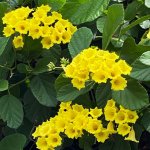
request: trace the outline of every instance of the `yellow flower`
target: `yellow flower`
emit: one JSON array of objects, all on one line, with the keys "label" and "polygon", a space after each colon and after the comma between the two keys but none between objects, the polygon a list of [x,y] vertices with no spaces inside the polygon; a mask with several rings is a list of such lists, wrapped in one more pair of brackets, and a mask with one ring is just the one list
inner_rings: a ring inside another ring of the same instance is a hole
[{"label": "yellow flower", "polygon": [[34,133],[31,135],[35,138],[34,139],[38,137],[39,135],[40,137],[39,128],[40,130],[40,126],[39,126],[37,127],[36,128],[36,129]]},{"label": "yellow flower", "polygon": [[120,57],[114,52],[110,53],[106,53],[105,56],[108,60],[109,59],[116,60]]},{"label": "yellow flower", "polygon": [[78,133],[75,137],[75,139],[80,138],[78,137],[82,137],[83,133],[83,131],[81,130],[77,130],[77,134]]},{"label": "yellow flower", "polygon": [[107,132],[108,130],[109,134],[113,134],[117,132],[114,128],[114,125],[112,121],[110,121],[107,126]]},{"label": "yellow flower", "polygon": [[71,34],[75,34],[73,33],[77,31],[77,27],[72,25],[71,22],[70,24],[67,28],[67,32],[68,30]]},{"label": "yellow flower", "polygon": [[94,135],[96,138],[98,142],[104,143],[109,137],[109,132],[107,130],[103,128],[102,130]]},{"label": "yellow flower", "polygon": [[14,11],[14,12],[17,19],[18,20],[23,20],[27,18],[28,18],[29,14],[34,10],[32,9],[31,9],[28,7],[22,7],[17,9]]},{"label": "yellow flower", "polygon": [[122,74],[127,75],[129,75],[132,69],[133,68],[129,66],[125,61],[126,60],[119,60],[118,63],[119,68],[120,67]]},{"label": "yellow flower", "polygon": [[86,128],[88,121],[88,117],[85,116],[81,114],[79,114],[75,119],[73,123],[74,127],[79,130],[82,130]]},{"label": "yellow flower", "polygon": [[140,142],[136,140],[135,136],[135,132],[132,126],[130,133],[129,131],[129,133],[128,137],[125,138],[125,140],[133,141],[134,142],[138,143]]},{"label": "yellow flower", "polygon": [[127,110],[126,112],[127,114],[127,122],[131,123],[135,123],[138,118],[139,118],[136,112],[136,111]]},{"label": "yellow flower", "polygon": [[58,131],[60,132],[64,132],[64,131],[66,127],[66,123],[67,123],[65,119],[61,117],[58,117],[56,120],[55,125]]},{"label": "yellow flower", "polygon": [[65,27],[59,22],[61,21],[57,21],[54,26],[55,29],[61,34],[66,31]]},{"label": "yellow flower", "polygon": [[70,64],[68,65],[64,68],[64,69],[66,77],[72,78],[74,74],[75,70],[75,66],[71,64]]},{"label": "yellow flower", "polygon": [[150,30],[147,35],[147,38],[150,39]]},{"label": "yellow flower", "polygon": [[67,111],[66,114],[66,118],[64,118],[70,122],[73,122],[75,119],[78,113],[75,111],[71,109]]},{"label": "yellow flower", "polygon": [[130,131],[131,127],[126,123],[124,124],[119,124],[118,128],[117,129],[118,134],[122,135],[123,136],[127,135]]},{"label": "yellow flower", "polygon": [[87,117],[89,114],[89,109],[85,109],[80,113],[83,115]]},{"label": "yellow flower", "polygon": [[39,7],[37,7],[38,12],[39,11],[44,10],[45,12],[49,12],[51,9],[52,8],[48,5],[43,5],[43,4]]},{"label": "yellow flower", "polygon": [[61,112],[70,110],[71,108],[71,101],[67,101],[69,102],[61,102],[59,111]]},{"label": "yellow flower", "polygon": [[5,28],[4,26],[3,32],[5,37],[8,37],[12,35],[13,33],[14,35],[14,31],[15,32],[11,26],[6,26]]},{"label": "yellow flower", "polygon": [[20,34],[20,36],[14,37],[13,42],[15,48],[22,48],[24,45],[23,38]]},{"label": "yellow flower", "polygon": [[67,127],[66,128],[65,133],[69,138],[73,139],[78,136],[79,133],[77,129],[75,129],[74,125],[70,123],[70,125],[69,123]]},{"label": "yellow flower", "polygon": [[112,68],[111,67],[108,71],[110,80],[111,79],[112,79],[116,78],[121,75],[121,72],[119,66],[115,65],[113,65]]},{"label": "yellow flower", "polygon": [[45,10],[41,9],[42,10],[37,9],[33,14],[32,12],[33,18],[34,18],[38,20],[41,20],[42,22],[43,18],[45,18],[47,16],[47,12]]},{"label": "yellow flower", "polygon": [[127,110],[128,109],[125,109],[122,105],[118,106],[120,107],[120,110],[125,112],[126,114]]},{"label": "yellow flower", "polygon": [[38,19],[32,18],[27,20],[29,20],[29,22],[30,26],[35,25],[35,24],[39,26],[41,23],[42,22]]},{"label": "yellow flower", "polygon": [[48,49],[50,49],[54,44],[51,39],[51,37],[44,37],[41,41],[43,48]]},{"label": "yellow flower", "polygon": [[30,35],[33,39],[37,39],[40,38],[41,34],[42,36],[42,31],[40,26],[36,25],[30,25],[29,32],[29,37]]},{"label": "yellow flower", "polygon": [[46,138],[47,144],[51,147],[55,147],[60,146],[62,142],[61,143],[62,139],[59,134],[49,134],[48,138]]},{"label": "yellow flower", "polygon": [[52,25],[55,21],[54,17],[50,16],[45,16],[42,20],[43,24],[47,26]]},{"label": "yellow flower", "polygon": [[61,34],[54,28],[54,29],[52,33],[51,38],[53,43],[60,44],[62,40],[62,34]]},{"label": "yellow flower", "polygon": [[84,109],[82,105],[75,104],[73,105],[72,106],[73,110],[74,110],[80,113],[80,111],[81,113]]},{"label": "yellow flower", "polygon": [[71,34],[69,32],[65,31],[63,32],[62,33],[62,43],[65,44],[69,42],[70,42],[71,36]]},{"label": "yellow flower", "polygon": [[[89,71],[91,72],[91,76],[92,75],[96,72],[97,72],[98,67],[99,68],[102,68],[103,64],[102,65],[101,61],[94,58],[90,60],[89,59],[89,64],[87,61],[86,66],[88,64]],[[104,69],[100,69],[102,70]]]},{"label": "yellow flower", "polygon": [[25,20],[21,20],[23,21],[19,21],[15,26],[15,30],[21,34],[27,34],[27,33],[29,29],[29,21]]},{"label": "yellow flower", "polygon": [[71,82],[73,85],[73,87],[75,87],[80,90],[81,89],[85,87],[85,81],[80,80],[76,78],[75,78],[71,80]]},{"label": "yellow flower", "polygon": [[50,124],[46,122],[43,122],[45,123],[41,125],[39,129],[39,134],[40,136],[44,136],[44,137],[48,135],[49,135],[51,128]]},{"label": "yellow flower", "polygon": [[48,144],[45,138],[43,137],[39,137],[36,143],[38,149],[43,150],[45,150],[49,148]]},{"label": "yellow flower", "polygon": [[93,74],[92,75],[92,80],[93,80],[98,83],[106,83],[108,78],[108,76],[107,72],[106,72],[102,70],[99,70]]},{"label": "yellow flower", "polygon": [[126,123],[127,121],[127,113],[122,110],[119,110],[115,117],[115,122],[119,124]]},{"label": "yellow flower", "polygon": [[100,120],[94,119],[90,119],[87,125],[87,126],[86,130],[90,133],[93,134],[99,133],[101,131],[102,127],[102,122]]},{"label": "yellow flower", "polygon": [[50,38],[51,41],[51,36],[53,29],[53,27],[46,26],[42,26],[41,29],[42,35],[40,36]]},{"label": "yellow flower", "polygon": [[53,16],[55,20],[61,20],[62,19],[62,15],[59,13],[55,11],[52,12],[52,18]]},{"label": "yellow flower", "polygon": [[115,101],[112,99],[108,100],[107,99],[107,103],[105,107],[115,107]]},{"label": "yellow flower", "polygon": [[78,80],[85,81],[89,79],[89,72],[87,70],[83,70],[81,71],[77,71],[77,72],[74,76],[74,78],[77,78]]},{"label": "yellow flower", "polygon": [[[111,59],[105,59],[104,63],[105,61],[105,67],[107,68],[108,72],[111,72],[109,73],[113,72],[114,74],[114,71],[113,66],[117,64],[116,63],[115,60]],[[118,73],[118,72],[117,71],[117,73]],[[115,74],[116,74],[116,73],[115,72]]]},{"label": "yellow flower", "polygon": [[97,54],[97,50],[92,48],[89,48],[85,49],[83,52],[82,50],[82,54],[85,58],[86,59],[90,59],[95,58],[95,57]]},{"label": "yellow flower", "polygon": [[127,83],[126,79],[120,76],[117,77],[111,80],[111,89],[116,91],[119,90],[124,90],[127,85]]},{"label": "yellow flower", "polygon": [[11,20],[12,18],[15,19],[15,23],[14,21],[15,24],[17,20],[15,16],[15,12],[13,11],[6,13],[4,17],[2,18],[3,24],[14,25],[10,23],[12,23]]},{"label": "yellow flower", "polygon": [[59,132],[56,128],[55,124],[53,125],[51,125],[51,127],[49,131],[49,134],[58,134]]},{"label": "yellow flower", "polygon": [[65,28],[67,28],[71,26],[72,25],[68,20],[60,19],[58,21],[59,25],[60,24]]},{"label": "yellow flower", "polygon": [[111,107],[107,106],[107,108],[106,106],[104,110],[105,120],[110,121],[114,121],[116,116],[116,108],[115,107]]},{"label": "yellow flower", "polygon": [[102,109],[98,109],[96,106],[94,109],[90,109],[90,110],[89,114],[94,118],[98,118],[99,117],[103,114]]}]

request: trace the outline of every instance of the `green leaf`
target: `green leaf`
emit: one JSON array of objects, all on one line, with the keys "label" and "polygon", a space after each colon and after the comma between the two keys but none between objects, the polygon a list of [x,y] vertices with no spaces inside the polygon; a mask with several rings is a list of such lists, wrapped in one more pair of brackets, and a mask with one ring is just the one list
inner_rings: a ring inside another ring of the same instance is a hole
[{"label": "green leaf", "polygon": [[4,15],[7,11],[8,5],[6,2],[0,2],[0,36],[2,36],[3,24],[3,23],[2,19]]},{"label": "green leaf", "polygon": [[149,132],[150,132],[150,111],[146,111],[143,116],[141,120],[141,122],[145,129]]},{"label": "green leaf", "polygon": [[23,134],[15,133],[17,134],[13,134],[5,137],[1,140],[0,145],[0,149],[3,150],[23,150],[24,147],[26,142],[26,138]]},{"label": "green leaf", "polygon": [[3,120],[3,121],[7,121],[7,126],[11,128],[18,128],[21,124],[23,120],[23,108],[21,102],[15,97],[11,95],[6,95],[0,98],[0,115]]},{"label": "green leaf", "polygon": [[[61,55],[61,49],[60,45],[54,45],[54,46],[49,49],[51,50],[43,50],[42,55],[43,57],[47,57],[52,59],[52,60],[56,59],[54,60],[59,60]],[[55,61],[55,63],[56,63],[56,62]]]},{"label": "green leaf", "polygon": [[115,5],[111,5],[108,9],[107,17],[105,22],[103,32],[103,36],[102,45],[103,49],[106,49],[113,35],[121,24],[123,22],[124,18],[124,10],[123,5],[119,4],[113,4]]},{"label": "green leaf", "polygon": [[0,91],[4,91],[8,89],[8,81],[6,80],[0,80]]},{"label": "green leaf", "polygon": [[25,1],[23,0],[11,0],[7,1],[7,2],[11,8],[12,9],[18,7],[18,5],[23,5],[21,4]]},{"label": "green leaf", "polygon": [[77,97],[72,103],[73,104],[77,104],[82,105],[86,108],[90,108],[88,109],[95,107],[96,107],[96,104],[92,102],[94,101],[91,101],[91,97],[88,95],[90,95],[89,91],[88,93],[86,93]]},{"label": "green leaf", "polygon": [[55,78],[52,76],[45,76],[40,75],[35,77],[34,77],[31,82],[30,87],[32,92],[35,97],[39,102],[41,104],[47,106],[55,107],[57,103],[56,94],[54,87],[54,84],[53,86]]},{"label": "green leaf", "polygon": [[130,20],[134,19],[134,18],[136,15],[142,4],[142,2],[138,1],[133,1],[133,2],[128,4],[126,9],[125,12],[125,20]]},{"label": "green leaf", "polygon": [[69,78],[64,78],[63,75],[61,75],[56,79],[55,84],[55,86],[57,94],[57,99],[60,101],[64,101],[62,102],[73,100],[77,98],[78,96],[83,94],[91,90],[94,84],[92,82],[88,82],[85,88],[80,90],[79,90],[76,88],[72,86],[71,81]]},{"label": "green leaf", "polygon": [[111,150],[131,150],[130,144],[129,141],[125,141],[123,137],[121,136],[116,135],[114,138],[114,142],[115,141],[113,146]]},{"label": "green leaf", "polygon": [[146,5],[149,9],[150,7],[150,1],[149,0],[145,0],[145,7]]},{"label": "green leaf", "polygon": [[47,65],[51,62],[56,62],[56,60],[49,57],[47,57],[39,59],[33,71],[34,74],[38,74],[42,73],[47,72],[49,71],[49,67]]},{"label": "green leaf", "polygon": [[147,16],[144,16],[138,19],[127,26],[121,30],[121,34],[124,34],[129,30],[135,26],[141,23],[146,20],[150,19],[150,15],[145,15]]},{"label": "green leaf", "polygon": [[149,65],[150,67],[150,51],[146,51],[148,52],[143,53],[140,57],[139,59],[141,63],[146,64],[144,65]]},{"label": "green leaf", "polygon": [[25,116],[33,123],[38,122],[36,123],[40,123],[46,120],[55,114],[54,112],[55,112],[53,108],[48,107],[41,105],[33,95],[31,91],[29,89],[25,94],[23,100],[24,104]]},{"label": "green leaf", "polygon": [[19,50],[20,53],[24,55],[27,59],[31,59],[41,56],[39,55],[43,52],[42,43],[41,45],[41,40],[40,39],[36,39],[34,40],[30,37],[29,36],[25,36],[24,39],[24,46],[21,50],[20,52]]},{"label": "green leaf", "polygon": [[21,63],[17,65],[17,69],[19,73],[23,73],[27,74],[32,71],[32,68],[29,66],[25,64]]},{"label": "green leaf", "polygon": [[103,34],[104,25],[106,20],[106,16],[102,16],[104,17],[99,18],[96,23],[97,27],[97,28],[101,34],[102,32]]},{"label": "green leaf", "polygon": [[104,106],[106,104],[107,100],[111,99],[112,96],[111,87],[110,83],[105,84],[107,83],[102,83],[104,84],[99,84],[97,87],[95,95],[96,97],[96,101],[98,106]]},{"label": "green leaf", "polygon": [[7,44],[8,44],[9,38],[4,37],[0,37],[0,55],[3,53],[6,48]]},{"label": "green leaf", "polygon": [[38,0],[38,5],[46,4],[45,5],[47,4],[51,6],[53,11],[54,9],[55,11],[61,9],[66,2],[66,0]]},{"label": "green leaf", "polygon": [[139,58],[132,64],[132,68],[133,68],[131,73],[130,75],[131,77],[141,81],[150,81],[150,51],[143,53],[140,58]]},{"label": "green leaf", "polygon": [[67,2],[61,10],[61,12],[64,18],[68,19],[74,24],[80,25],[79,24],[92,21],[99,17],[102,13],[107,7],[109,3],[110,0],[85,0],[81,2],[79,1],[73,0],[71,0]]},{"label": "green leaf", "polygon": [[83,28],[78,29],[74,34],[72,37],[70,42],[68,46],[69,50],[70,53],[72,57],[74,57],[78,54],[84,49],[88,48],[90,46],[93,36],[92,31],[89,29],[85,27],[81,27]]},{"label": "green leaf", "polygon": [[0,65],[5,67],[0,67],[0,78],[2,79],[6,79],[8,78],[8,74],[7,74],[9,70],[8,68],[12,67],[12,66],[14,62],[14,50],[12,48],[12,40],[11,38],[7,38],[9,39],[7,44],[6,44],[5,48],[3,47],[4,48],[3,53],[1,50],[2,54],[0,56]]},{"label": "green leaf", "polygon": [[88,150],[92,150],[92,145],[94,144],[95,140],[94,136],[87,133],[86,133],[80,138],[79,139],[79,146],[81,149]]},{"label": "green leaf", "polygon": [[148,94],[147,93],[143,86],[138,83],[137,81],[133,80],[128,80],[127,87],[122,91],[113,91],[112,94],[113,99],[119,104],[124,106],[124,107],[132,110],[136,110],[140,109],[148,104],[149,102]]},{"label": "green leaf", "polygon": [[120,57],[124,59],[130,64],[134,62],[135,60],[136,59],[140,56],[145,52],[149,50],[150,48],[150,46],[137,45],[135,42],[136,41],[132,38],[127,38],[125,42],[124,43],[123,47],[121,49],[120,53]]}]

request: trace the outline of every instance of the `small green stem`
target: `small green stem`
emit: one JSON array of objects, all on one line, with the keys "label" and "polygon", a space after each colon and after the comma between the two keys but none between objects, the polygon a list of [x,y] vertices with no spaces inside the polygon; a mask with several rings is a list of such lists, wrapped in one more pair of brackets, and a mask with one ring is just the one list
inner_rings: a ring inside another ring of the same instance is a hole
[{"label": "small green stem", "polygon": [[0,65],[1,68],[4,68],[11,71],[13,69],[6,66]]},{"label": "small green stem", "polygon": [[28,76],[26,77],[22,80],[10,86],[9,89],[10,89],[24,82],[32,76]]},{"label": "small green stem", "polygon": [[55,67],[55,69],[62,69],[63,71],[63,68],[61,67]]},{"label": "small green stem", "polygon": [[9,96],[11,94],[9,89],[8,87],[8,91],[7,89]]},{"label": "small green stem", "polygon": [[[118,38],[112,37],[113,40],[118,41],[120,40],[121,42],[125,42],[124,41]],[[102,36],[96,36],[95,39],[102,38]]]}]

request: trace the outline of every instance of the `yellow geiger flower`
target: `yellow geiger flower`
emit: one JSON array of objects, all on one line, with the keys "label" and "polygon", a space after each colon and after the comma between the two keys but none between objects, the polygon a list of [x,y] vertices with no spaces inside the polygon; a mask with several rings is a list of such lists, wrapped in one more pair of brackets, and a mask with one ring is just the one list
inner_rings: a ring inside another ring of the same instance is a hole
[{"label": "yellow geiger flower", "polygon": [[[113,52],[114,53],[111,53],[107,51],[101,50],[96,47],[89,47],[89,48],[82,50],[78,55],[74,57],[71,63],[65,67],[64,68],[65,73],[66,77],[71,78],[72,78],[72,82],[73,86],[80,90],[81,89],[85,87],[87,81],[93,81],[99,84],[104,83],[110,82],[111,84],[111,89],[116,91],[125,89],[127,85],[127,81],[126,80],[122,75],[129,75],[131,71],[132,68],[123,60],[118,60],[119,56]],[[86,67],[86,71],[85,69]]]},{"label": "yellow geiger flower", "polygon": [[135,132],[132,127],[135,122],[138,118],[136,111],[132,111],[128,109],[127,109],[120,105],[119,108],[115,104],[115,100],[111,99],[107,101],[106,106],[102,109],[97,107],[90,109],[85,108],[81,105],[77,104],[72,104],[72,102],[71,101],[65,102],[60,103],[60,107],[58,112],[56,116],[51,118],[37,127],[35,131],[32,135],[37,140],[36,144],[38,149],[44,150],[48,149],[50,150],[54,150],[54,149],[62,144],[62,137],[67,137],[71,139],[76,139],[81,138],[87,131],[88,135],[86,136],[90,136],[91,134],[95,137],[97,141],[103,143],[113,134],[119,134],[126,138],[125,139],[125,140],[129,140],[131,141],[138,142],[135,137]]},{"label": "yellow geiger flower", "polygon": [[[41,43],[44,49],[49,49],[55,44],[61,44],[61,43],[65,44],[70,42],[72,36],[77,29],[76,27],[72,25],[72,23],[67,20],[63,19],[61,14],[55,11],[51,12],[51,7],[48,5],[40,5],[42,6],[36,8],[35,10],[28,7],[24,7],[18,8],[7,13],[5,15],[2,19],[4,24],[6,25],[3,30],[4,36],[8,37],[14,34],[18,35],[18,33],[22,35],[24,35],[31,36],[33,40],[37,39],[41,39]],[[16,48],[23,47],[24,43],[20,44],[20,46],[14,42],[12,43],[15,43],[14,47]]]},{"label": "yellow geiger flower", "polygon": [[20,36],[14,37],[13,42],[15,48],[22,48],[24,45],[23,38],[20,34]]}]

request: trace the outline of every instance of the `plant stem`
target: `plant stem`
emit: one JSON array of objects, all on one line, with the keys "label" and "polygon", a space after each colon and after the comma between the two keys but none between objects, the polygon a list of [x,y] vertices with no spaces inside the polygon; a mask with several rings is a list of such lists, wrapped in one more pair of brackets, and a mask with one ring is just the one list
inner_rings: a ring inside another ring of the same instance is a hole
[{"label": "plant stem", "polygon": [[6,66],[0,65],[1,68],[4,68],[11,71],[13,69]]},{"label": "plant stem", "polygon": [[22,80],[10,86],[9,89],[10,89],[24,82],[32,76],[28,76],[26,77]]}]

